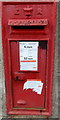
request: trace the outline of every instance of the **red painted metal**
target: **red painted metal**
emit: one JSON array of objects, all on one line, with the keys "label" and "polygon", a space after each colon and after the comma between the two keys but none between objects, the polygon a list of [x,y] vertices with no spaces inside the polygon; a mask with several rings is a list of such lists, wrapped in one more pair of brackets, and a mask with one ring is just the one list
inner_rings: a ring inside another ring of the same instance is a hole
[{"label": "red painted metal", "polygon": [[43,26],[48,24],[48,20],[46,19],[34,19],[30,20],[32,19],[25,20],[21,19],[23,20],[10,20],[8,21],[8,25],[13,26],[42,26],[43,24]]},{"label": "red painted metal", "polygon": [[[11,114],[30,115],[44,115],[48,116],[51,115],[52,107],[52,88],[53,74],[53,70],[54,52],[55,31],[56,27],[56,2],[3,2],[2,5],[2,40],[3,46],[4,64],[5,71],[6,85],[6,100],[7,110],[7,114]],[[38,70],[36,71],[24,71],[20,70],[19,49],[19,42],[23,42],[22,41],[27,42],[25,41],[35,42],[39,41],[38,54]],[[23,91],[23,86],[27,79],[31,80],[33,79],[37,80],[41,80],[43,83],[43,87],[42,92],[39,96],[36,92],[32,92],[32,90],[31,89]]]}]

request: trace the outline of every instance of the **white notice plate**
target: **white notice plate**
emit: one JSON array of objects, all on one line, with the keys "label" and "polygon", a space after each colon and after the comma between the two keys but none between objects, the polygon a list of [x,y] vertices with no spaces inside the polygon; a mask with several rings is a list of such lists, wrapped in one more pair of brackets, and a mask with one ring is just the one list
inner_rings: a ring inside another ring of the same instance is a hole
[{"label": "white notice plate", "polygon": [[20,70],[26,70],[33,71],[37,71],[38,69],[38,43],[40,42],[19,42],[19,47],[20,61]]}]

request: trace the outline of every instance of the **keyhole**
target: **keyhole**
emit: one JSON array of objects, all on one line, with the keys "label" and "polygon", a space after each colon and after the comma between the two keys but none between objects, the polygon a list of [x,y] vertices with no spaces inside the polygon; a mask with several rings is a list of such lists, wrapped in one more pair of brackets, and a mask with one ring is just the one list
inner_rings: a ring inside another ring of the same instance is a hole
[{"label": "keyhole", "polygon": [[18,78],[20,77],[16,76],[16,80],[20,79]]}]

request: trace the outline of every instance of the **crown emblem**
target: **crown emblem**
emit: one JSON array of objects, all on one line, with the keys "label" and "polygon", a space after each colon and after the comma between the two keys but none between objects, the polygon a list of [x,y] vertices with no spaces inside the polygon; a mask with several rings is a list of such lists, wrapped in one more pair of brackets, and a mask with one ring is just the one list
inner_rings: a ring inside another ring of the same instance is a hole
[{"label": "crown emblem", "polygon": [[29,6],[25,7],[27,8],[23,8],[24,12],[25,12],[25,16],[28,18],[30,18],[32,14],[33,8]]}]

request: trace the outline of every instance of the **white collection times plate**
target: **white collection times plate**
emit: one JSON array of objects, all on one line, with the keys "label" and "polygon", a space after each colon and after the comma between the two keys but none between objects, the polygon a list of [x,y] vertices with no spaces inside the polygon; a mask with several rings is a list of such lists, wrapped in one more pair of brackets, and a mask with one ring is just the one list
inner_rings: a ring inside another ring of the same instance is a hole
[{"label": "white collection times plate", "polygon": [[20,63],[20,70],[26,70],[33,71],[37,71],[38,69],[38,43],[40,42],[35,41],[37,42],[19,42],[19,49]]}]

